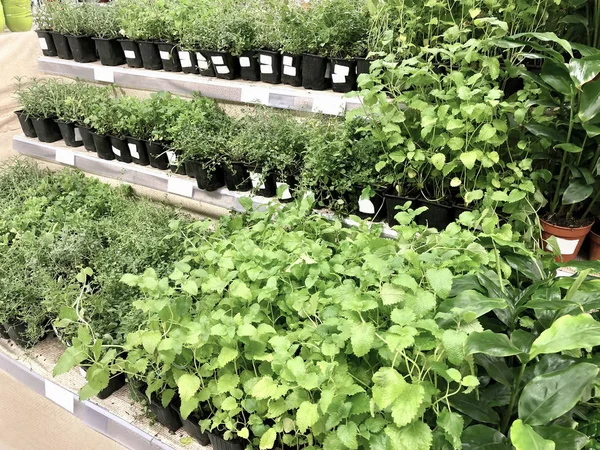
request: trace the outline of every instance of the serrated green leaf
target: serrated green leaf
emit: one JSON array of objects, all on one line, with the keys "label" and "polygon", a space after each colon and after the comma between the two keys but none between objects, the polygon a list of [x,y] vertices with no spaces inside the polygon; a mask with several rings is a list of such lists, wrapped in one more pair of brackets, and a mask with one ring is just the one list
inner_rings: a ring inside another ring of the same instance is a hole
[{"label": "serrated green leaf", "polygon": [[318,405],[312,403],[305,400],[298,409],[296,416],[296,422],[298,429],[301,433],[304,433],[318,421],[320,416],[318,410]]},{"label": "serrated green leaf", "polygon": [[237,349],[227,347],[223,347],[218,357],[219,367],[223,367],[227,364],[232,361],[237,357],[239,353]]},{"label": "serrated green leaf", "polygon": [[80,364],[85,360],[87,356],[85,352],[78,348],[72,347],[68,347],[60,357],[57,362],[53,370],[53,376],[57,376],[65,373],[69,371]]},{"label": "serrated green leaf", "polygon": [[260,443],[260,449],[262,450],[266,450],[271,449],[274,447],[277,434],[276,430],[274,428],[270,428],[261,436]]},{"label": "serrated green leaf", "polygon": [[350,449],[358,449],[358,439],[357,441],[358,428],[356,424],[352,421],[350,421],[345,424],[339,426],[337,430],[337,435],[342,444],[346,447]]},{"label": "serrated green leaf", "polygon": [[431,430],[428,425],[420,421],[416,421],[411,424],[401,428],[392,425],[385,428],[385,434],[389,437],[392,450],[430,450],[433,442],[433,435]]},{"label": "serrated green leaf", "polygon": [[425,391],[422,385],[416,384],[407,384],[402,389],[399,397],[392,406],[391,411],[394,422],[397,426],[401,427],[410,423],[417,417],[421,406],[425,398]]},{"label": "serrated green leaf", "polygon": [[492,138],[496,135],[497,131],[493,126],[487,123],[485,123],[480,130],[478,137],[479,142],[480,141],[487,141]]},{"label": "serrated green leaf", "polygon": [[361,357],[367,354],[373,346],[376,331],[374,325],[371,323],[361,323],[353,326],[352,328],[351,341],[354,354],[358,357]]},{"label": "serrated green leaf", "polygon": [[248,301],[252,300],[252,292],[244,282],[238,279],[237,279],[232,282],[229,290],[231,295],[241,298]]},{"label": "serrated green leaf", "polygon": [[404,290],[400,287],[392,284],[387,283],[382,285],[380,292],[381,297],[384,305],[390,305],[395,304],[401,302],[405,299],[406,294]]},{"label": "serrated green leaf", "polygon": [[190,374],[184,374],[179,377],[177,381],[177,385],[179,389],[179,394],[182,400],[182,401],[186,401],[193,397],[198,391],[200,387],[201,383],[200,379],[196,375]]},{"label": "serrated green leaf", "polygon": [[391,405],[399,397],[407,383],[401,375],[394,368],[380,368],[373,376],[374,385],[372,389],[374,402],[382,409],[385,409]]},{"label": "serrated green leaf", "polygon": [[162,337],[161,333],[157,331],[145,331],[142,336],[142,344],[146,352],[150,354],[154,353],[154,352]]},{"label": "serrated green leaf", "polygon": [[454,450],[461,450],[462,448],[461,436],[463,431],[464,424],[464,420],[461,415],[450,411],[448,409],[444,409],[438,416],[437,421],[438,426],[443,430],[447,441],[451,444]]},{"label": "serrated green leaf", "polygon": [[183,283],[181,287],[183,291],[188,293],[189,294],[194,296],[198,294],[198,286],[195,281],[191,280],[188,280]]},{"label": "serrated green leaf", "polygon": [[427,270],[426,275],[428,281],[430,285],[438,297],[445,299],[448,297],[452,288],[454,276],[450,270],[446,268],[441,269],[431,269]]}]

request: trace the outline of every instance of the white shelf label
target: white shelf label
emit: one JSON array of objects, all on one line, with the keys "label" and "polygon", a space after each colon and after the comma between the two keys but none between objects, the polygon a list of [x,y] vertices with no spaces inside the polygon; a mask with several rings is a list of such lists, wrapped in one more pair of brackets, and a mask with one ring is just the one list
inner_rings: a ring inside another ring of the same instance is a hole
[{"label": "white shelf label", "polygon": [[337,98],[324,95],[322,96],[316,96],[313,100],[312,112],[333,115],[341,115],[345,110],[345,100],[341,98]]},{"label": "white shelf label", "polygon": [[128,145],[131,156],[136,159],[139,159],[140,157],[139,153],[137,149],[137,144],[129,143]]},{"label": "white shelf label", "polygon": [[48,50],[48,45],[46,39],[47,38],[39,38],[39,43],[42,50]]},{"label": "white shelf label", "polygon": [[94,68],[94,80],[98,81],[110,83],[114,83],[114,70],[110,67],[98,66]]},{"label": "white shelf label", "polygon": [[271,65],[267,65],[261,64],[260,69],[262,74],[271,74],[273,73],[273,69]]},{"label": "white shelf label", "polygon": [[131,50],[126,50],[125,49],[124,54],[127,59],[136,59],[136,55],[135,51]]},{"label": "white shelf label", "polygon": [[342,75],[344,76],[348,76],[349,74],[349,67],[337,64],[335,64],[334,69],[334,74]]},{"label": "white shelf label", "polygon": [[215,65],[217,73],[222,74],[229,74],[230,72],[229,68],[227,66],[223,65]]},{"label": "white shelf label", "polygon": [[253,103],[265,105],[268,105],[269,101],[269,96],[270,94],[269,89],[258,87],[252,86],[247,86],[242,88],[241,98],[241,102],[246,103]]},{"label": "white shelf label", "polygon": [[223,57],[219,56],[211,56],[211,61],[212,59],[213,64],[218,65],[224,65],[224,62]]},{"label": "white shelf label", "polygon": [[286,66],[292,66],[293,64],[293,57],[289,56],[284,56],[283,59],[283,65]]},{"label": "white shelf label", "polygon": [[74,411],[74,401],[73,394],[69,391],[53,383],[48,380],[45,380],[45,396],[50,400],[71,413],[75,412]]},{"label": "white shelf label", "polygon": [[268,65],[271,66],[272,64],[272,56],[261,54],[260,57],[260,63],[264,65]]},{"label": "white shelf label", "polygon": [[192,63],[190,53],[186,51],[180,51],[179,54],[180,61],[182,68],[185,68],[192,67]]},{"label": "white shelf label", "polygon": [[168,181],[168,186],[167,188],[168,192],[174,194],[190,198],[194,197],[193,196],[193,189],[194,185],[191,181],[174,177],[170,177]]},{"label": "white shelf label", "polygon": [[81,131],[79,127],[75,127],[74,130],[74,140],[77,142],[82,142],[83,139],[82,138]]},{"label": "white shelf label", "polygon": [[170,53],[166,51],[160,51],[160,56],[162,60],[170,60]]},{"label": "white shelf label", "polygon": [[369,199],[360,199],[358,203],[360,212],[366,214],[375,214],[375,207],[371,200]]},{"label": "white shelf label", "polygon": [[239,58],[240,66],[243,67],[249,67],[251,66],[250,59],[249,57],[241,57]]},{"label": "white shelf label", "polygon": [[294,67],[288,66],[284,66],[283,68],[283,72],[285,75],[295,77],[297,74],[297,69]]},{"label": "white shelf label", "polygon": [[[292,198],[292,196],[289,187],[283,192],[283,193],[280,198],[282,200],[288,200]],[[286,183],[282,183],[278,182],[276,183],[277,189]]]},{"label": "white shelf label", "polygon": [[76,165],[75,164],[75,154],[71,151],[64,149],[60,148],[56,148],[56,151],[55,160],[60,163],[72,166]]},{"label": "white shelf label", "polygon": [[119,157],[121,157],[121,151],[117,148],[114,146],[112,146],[112,150],[115,155]]}]

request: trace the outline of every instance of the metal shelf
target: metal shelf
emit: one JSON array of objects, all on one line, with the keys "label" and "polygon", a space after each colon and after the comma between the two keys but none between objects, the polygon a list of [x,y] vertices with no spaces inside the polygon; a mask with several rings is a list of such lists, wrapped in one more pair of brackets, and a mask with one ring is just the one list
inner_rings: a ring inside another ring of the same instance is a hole
[{"label": "metal shelf", "polygon": [[342,94],[329,91],[313,91],[281,84],[277,85],[239,80],[231,81],[205,77],[199,75],[130,68],[126,66],[111,67],[102,65],[98,62],[92,63],[81,63],[49,57],[39,57],[38,62],[39,71],[49,74],[104,83],[114,83],[122,87],[152,91],[165,91],[190,96],[197,92],[203,96],[219,100],[241,103],[265,105],[270,107],[331,115],[344,115],[347,111],[360,108],[361,104],[359,98],[347,98]]}]

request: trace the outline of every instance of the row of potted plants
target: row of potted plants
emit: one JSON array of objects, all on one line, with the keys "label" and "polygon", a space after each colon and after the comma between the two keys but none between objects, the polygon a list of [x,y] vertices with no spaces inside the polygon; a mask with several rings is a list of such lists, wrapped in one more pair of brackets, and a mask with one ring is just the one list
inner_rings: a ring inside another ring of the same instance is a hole
[{"label": "row of potted plants", "polygon": [[112,66],[126,64],[130,67],[198,74],[232,80],[238,78],[275,84],[281,83],[317,90],[332,89],[339,92],[349,92],[355,88],[357,76],[369,70],[366,47],[369,30],[366,3],[362,0],[319,0],[299,6],[281,1],[250,1],[228,0],[220,2],[147,1],[118,0],[108,4],[47,2],[37,14],[38,35],[43,54],[86,63],[100,59],[102,64]]}]

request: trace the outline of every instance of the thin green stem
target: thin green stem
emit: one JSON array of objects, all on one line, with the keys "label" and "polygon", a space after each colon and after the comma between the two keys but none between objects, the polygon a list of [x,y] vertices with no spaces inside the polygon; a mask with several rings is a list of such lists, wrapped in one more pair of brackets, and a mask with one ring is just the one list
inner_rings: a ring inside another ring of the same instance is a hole
[{"label": "thin green stem", "polygon": [[520,386],[521,380],[525,370],[527,363],[521,365],[521,369],[515,380],[513,387],[509,404],[505,415],[503,419],[502,429],[505,434],[507,434],[509,429],[510,421],[515,404],[518,396],[520,392]]}]

